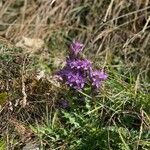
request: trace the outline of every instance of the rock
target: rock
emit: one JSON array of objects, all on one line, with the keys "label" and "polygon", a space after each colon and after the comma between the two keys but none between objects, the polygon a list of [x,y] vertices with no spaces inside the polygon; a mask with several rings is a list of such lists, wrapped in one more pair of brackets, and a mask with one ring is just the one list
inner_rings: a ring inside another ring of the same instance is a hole
[{"label": "rock", "polygon": [[24,146],[22,150],[40,150],[39,145],[37,143],[33,143],[32,142],[28,143]]}]

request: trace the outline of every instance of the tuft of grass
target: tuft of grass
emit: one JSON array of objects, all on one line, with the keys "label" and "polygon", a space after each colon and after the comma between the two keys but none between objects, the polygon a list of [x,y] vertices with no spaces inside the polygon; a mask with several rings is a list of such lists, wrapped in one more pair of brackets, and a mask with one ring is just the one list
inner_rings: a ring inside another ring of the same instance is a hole
[{"label": "tuft of grass", "polygon": [[40,124],[30,127],[38,136],[41,142],[41,146],[46,149],[97,149],[114,149],[127,150],[140,148],[141,149],[149,149],[150,145],[149,139],[150,135],[149,128],[150,121],[148,116],[149,112],[147,111],[149,106],[143,104],[145,103],[140,101],[149,101],[149,95],[143,95],[141,90],[136,96],[134,92],[134,87],[135,81],[132,83],[127,83],[124,81],[127,77],[120,77],[115,71],[109,78],[105,86],[106,86],[96,97],[88,95],[82,92],[81,91],[80,100],[77,95],[71,95],[67,97],[70,98],[71,104],[70,108],[63,110],[55,110],[50,114],[48,114],[47,118],[49,118],[49,115],[51,119],[48,119],[48,124],[46,122],[41,125]]}]

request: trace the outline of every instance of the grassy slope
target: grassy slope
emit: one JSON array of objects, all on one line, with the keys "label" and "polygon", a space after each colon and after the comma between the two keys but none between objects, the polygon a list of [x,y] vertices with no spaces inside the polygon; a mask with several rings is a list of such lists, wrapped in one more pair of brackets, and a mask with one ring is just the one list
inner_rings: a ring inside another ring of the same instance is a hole
[{"label": "grassy slope", "polygon": [[[0,131],[1,137],[0,144],[2,148],[6,145],[9,149],[18,148],[31,141],[36,143],[40,143],[40,146],[47,149],[87,149],[91,150],[100,149],[122,149],[149,149],[150,145],[150,137],[149,133],[150,125],[149,110],[150,106],[149,101],[150,97],[149,92],[149,54],[149,24],[145,26],[146,21],[149,14],[149,8],[148,3],[142,1],[138,3],[136,2],[106,1],[104,2],[95,0],[92,4],[90,0],[86,0],[83,2],[73,3],[61,2],[57,1],[54,5],[47,1],[40,4],[31,1],[34,8],[30,10],[30,3],[16,3],[9,1],[10,6],[1,14],[3,19],[9,19],[14,18],[18,25],[13,22],[14,25],[9,28],[4,24],[2,24],[6,29],[0,34],[15,43],[22,35],[31,37],[32,38],[37,37],[45,39],[48,48],[43,49],[42,53],[27,54],[24,50],[11,46],[6,42],[1,42],[0,47],[0,103],[2,106],[0,118]],[[105,66],[109,76],[109,78],[97,96],[82,93],[74,95],[69,93],[60,87],[56,87],[56,81],[50,76],[60,67],[64,60],[69,39],[79,38],[87,45],[83,53],[94,62],[95,67]],[[70,99],[71,107],[64,111],[56,109],[55,103],[62,95]],[[45,71],[46,76],[40,81],[36,80],[37,72],[42,70]],[[27,104],[24,109],[20,102],[27,94]],[[40,10],[42,20],[40,23],[34,18],[37,14]],[[16,11],[12,17],[10,11],[20,10],[21,7],[24,11],[21,14]],[[50,6],[47,12],[44,11],[46,6]],[[27,25],[30,19],[33,19],[32,23]],[[80,102],[78,96],[84,100]],[[25,84],[25,94],[23,90]],[[7,7],[4,4],[3,8]],[[55,23],[56,18],[58,19]]]}]

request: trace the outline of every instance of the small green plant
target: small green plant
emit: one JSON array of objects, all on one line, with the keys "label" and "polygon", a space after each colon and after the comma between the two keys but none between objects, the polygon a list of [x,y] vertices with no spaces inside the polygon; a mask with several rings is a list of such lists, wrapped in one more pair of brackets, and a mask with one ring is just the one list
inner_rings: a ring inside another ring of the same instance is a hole
[{"label": "small green plant", "polygon": [[6,143],[1,137],[0,140],[0,150],[6,150]]},{"label": "small green plant", "polygon": [[[101,91],[96,90],[91,87],[91,85],[97,85],[95,84],[88,84],[88,85],[78,82],[78,76],[71,76],[72,72],[82,70],[82,65],[88,69],[87,64],[84,66],[80,60],[71,61],[69,60],[64,68],[58,73],[64,86],[65,92],[63,91],[58,92],[58,102],[56,98],[56,104],[50,116],[45,117],[47,118],[52,118],[42,125],[40,124],[31,127],[33,131],[37,134],[41,143],[41,147],[44,149],[49,149],[84,150],[106,150],[110,149],[117,150],[129,150],[141,148],[141,149],[148,150],[149,146],[149,140],[148,142],[149,133],[144,128],[141,135],[140,130],[143,125],[140,118],[139,118],[141,106],[140,103],[142,91],[135,95],[132,91],[133,87],[132,82],[126,83],[125,80],[127,77],[123,76],[114,70],[111,70],[109,77],[109,80],[106,81],[105,87],[101,85]],[[95,81],[101,82],[101,76],[98,75]],[[148,101],[147,96],[145,96],[145,101]],[[78,54],[79,53],[75,54],[75,60]],[[106,77],[106,74],[100,74],[101,75]],[[79,47],[84,45],[77,44]],[[149,124],[149,121],[144,120]],[[97,89],[100,86],[96,86]]]}]

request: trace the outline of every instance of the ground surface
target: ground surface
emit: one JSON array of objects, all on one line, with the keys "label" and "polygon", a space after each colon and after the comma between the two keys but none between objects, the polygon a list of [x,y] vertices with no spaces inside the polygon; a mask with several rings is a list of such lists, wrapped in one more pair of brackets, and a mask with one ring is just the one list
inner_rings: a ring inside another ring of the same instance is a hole
[{"label": "ground surface", "polygon": [[[75,1],[63,0],[45,0],[41,1],[29,0],[2,0],[0,3],[0,150],[10,149],[30,149],[34,148],[56,150],[89,150],[150,150],[150,144],[150,70],[150,4],[149,0],[140,0],[136,1],[128,0],[81,0]],[[98,92],[94,93],[86,89],[82,93],[73,92],[67,87],[58,82],[54,76],[57,71],[65,65],[65,58],[68,53],[70,42],[75,39],[80,40],[85,46],[82,57],[86,57],[92,61],[95,68],[104,68],[109,76],[107,80],[99,90]],[[58,107],[58,103],[61,98],[66,98],[69,102],[69,106],[65,109]]]}]

